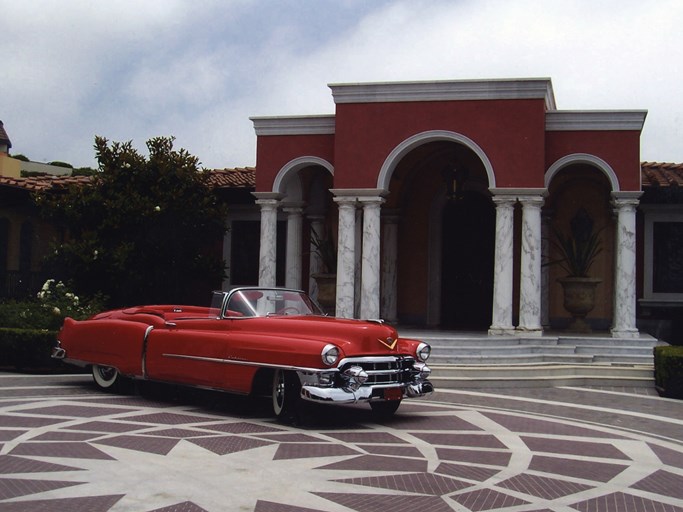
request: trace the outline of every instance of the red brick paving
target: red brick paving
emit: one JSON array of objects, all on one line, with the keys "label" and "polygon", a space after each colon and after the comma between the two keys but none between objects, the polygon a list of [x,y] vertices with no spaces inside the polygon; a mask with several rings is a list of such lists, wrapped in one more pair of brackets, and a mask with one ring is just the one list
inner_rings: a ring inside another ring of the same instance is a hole
[{"label": "red brick paving", "polygon": [[583,501],[572,505],[573,508],[580,512],[683,512],[683,507],[666,504],[649,499],[629,494],[619,492]]},{"label": "red brick paving", "polygon": [[275,443],[252,439],[247,439],[237,436],[222,436],[218,437],[212,437],[195,439],[191,439],[190,442],[196,445],[206,449],[218,455],[222,455],[244,451],[263,446],[271,445]]},{"label": "red brick paving", "polygon": [[452,498],[463,506],[470,510],[475,512],[506,508],[530,503],[530,502],[490,489],[483,489],[453,496]]},{"label": "red brick paving", "polygon": [[28,501],[9,503],[2,503],[2,512],[106,512],[123,497],[123,495],[101,496],[45,500]]},{"label": "red brick paving", "polygon": [[534,455],[528,469],[534,471],[541,472],[591,480],[604,483],[609,481],[625,470],[629,466],[595,461],[596,460],[589,461],[538,455]]}]

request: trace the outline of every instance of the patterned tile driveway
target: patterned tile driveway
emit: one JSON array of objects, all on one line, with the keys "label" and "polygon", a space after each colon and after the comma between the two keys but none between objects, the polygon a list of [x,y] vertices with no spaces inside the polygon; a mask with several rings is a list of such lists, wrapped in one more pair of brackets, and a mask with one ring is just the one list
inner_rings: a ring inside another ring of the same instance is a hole
[{"label": "patterned tile driveway", "polygon": [[377,423],[365,406],[318,408],[306,426],[279,425],[269,417],[267,401],[160,386],[146,386],[141,395],[124,396],[101,393],[93,387],[88,376],[31,376],[0,373],[0,509],[4,512],[245,511],[268,512],[378,512],[402,510],[439,511],[573,512],[582,511],[620,512],[683,511],[683,402],[616,391],[565,388],[487,391],[439,391],[431,399],[404,403],[395,418]]}]

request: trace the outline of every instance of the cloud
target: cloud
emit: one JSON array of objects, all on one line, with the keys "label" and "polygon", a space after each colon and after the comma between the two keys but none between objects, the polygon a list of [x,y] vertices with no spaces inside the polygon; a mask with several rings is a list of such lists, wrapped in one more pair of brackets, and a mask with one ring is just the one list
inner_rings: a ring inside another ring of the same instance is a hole
[{"label": "cloud", "polygon": [[178,145],[186,148],[211,168],[254,164],[255,138],[249,116],[332,113],[335,108],[327,83],[406,80],[429,80],[542,76],[552,78],[559,109],[649,109],[642,141],[643,159],[683,161],[680,126],[683,100],[677,90],[683,76],[683,4],[678,1],[583,1],[565,2],[484,0],[317,1],[312,0],[264,1],[234,0],[229,2],[173,0],[91,2],[72,0],[57,3],[39,0],[6,4],[0,24],[6,80],[0,81],[1,115],[16,150],[38,161],[63,160],[79,165],[93,165],[92,139],[99,134],[114,140],[133,140],[139,149],[150,136],[176,135]]}]

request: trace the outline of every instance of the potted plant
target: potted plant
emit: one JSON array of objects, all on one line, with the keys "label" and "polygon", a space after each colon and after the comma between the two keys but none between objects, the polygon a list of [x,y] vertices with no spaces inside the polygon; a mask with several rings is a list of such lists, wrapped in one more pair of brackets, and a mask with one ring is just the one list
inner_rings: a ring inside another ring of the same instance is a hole
[{"label": "potted plant", "polygon": [[313,253],[317,255],[322,265],[322,271],[311,276],[316,282],[318,286],[318,293],[317,300],[326,312],[330,313],[334,310],[336,303],[336,281],[337,259],[337,251],[334,242],[327,229],[322,234],[318,234],[316,230],[311,228],[311,243],[313,247]]},{"label": "potted plant", "polygon": [[589,277],[589,271],[596,258],[602,251],[602,244],[599,234],[601,230],[595,231],[593,220],[585,209],[580,208],[570,222],[570,232],[565,235],[560,230],[553,228],[554,238],[551,242],[561,255],[559,259],[549,263],[558,265],[568,274],[564,277],[557,280],[563,286],[564,296],[564,307],[574,318],[568,330],[585,333],[592,331],[585,319],[586,315],[595,308],[595,294],[597,286],[603,280]]}]

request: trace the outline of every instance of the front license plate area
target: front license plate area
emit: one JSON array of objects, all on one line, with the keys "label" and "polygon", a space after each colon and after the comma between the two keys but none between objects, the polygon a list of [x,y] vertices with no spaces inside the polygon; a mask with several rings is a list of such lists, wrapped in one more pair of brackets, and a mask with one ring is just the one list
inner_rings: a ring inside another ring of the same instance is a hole
[{"label": "front license plate area", "polygon": [[403,392],[401,388],[386,388],[384,391],[384,399],[387,400],[401,400],[403,396]]}]

